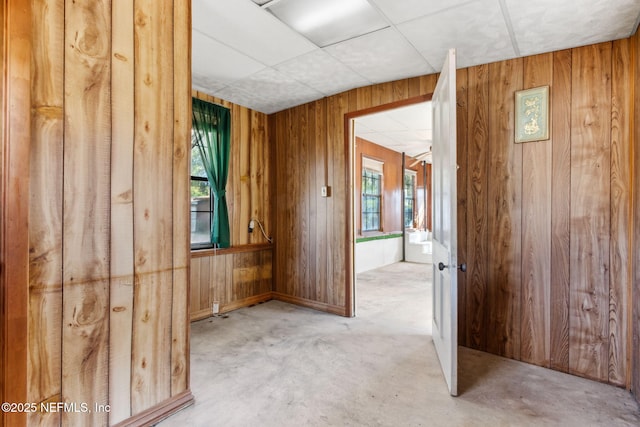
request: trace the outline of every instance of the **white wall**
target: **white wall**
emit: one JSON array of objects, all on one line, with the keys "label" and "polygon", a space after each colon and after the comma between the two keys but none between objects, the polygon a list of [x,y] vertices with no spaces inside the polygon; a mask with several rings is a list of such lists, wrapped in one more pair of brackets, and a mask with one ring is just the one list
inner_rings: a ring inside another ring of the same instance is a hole
[{"label": "white wall", "polygon": [[356,243],[355,248],[355,268],[356,274],[398,262],[402,260],[402,236],[392,238],[375,240]]}]

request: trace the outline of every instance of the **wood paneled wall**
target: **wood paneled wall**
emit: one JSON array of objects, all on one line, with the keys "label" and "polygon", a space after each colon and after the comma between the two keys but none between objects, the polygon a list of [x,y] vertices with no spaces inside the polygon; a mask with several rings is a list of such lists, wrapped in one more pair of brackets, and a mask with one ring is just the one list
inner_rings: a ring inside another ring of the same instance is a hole
[{"label": "wood paneled wall", "polygon": [[[29,55],[31,48],[31,4],[18,0],[7,0],[0,4],[2,55],[1,59],[2,78],[0,91],[2,95],[2,113],[0,117],[1,140],[0,147],[0,350],[0,402],[28,402],[27,365],[28,343],[27,335],[28,329],[27,319],[29,263],[28,226],[29,194],[29,181],[27,175],[29,168],[30,114],[31,108],[30,101],[31,83],[29,78],[31,67]],[[26,424],[26,412],[9,412],[3,410],[0,414],[0,426],[17,426]]]},{"label": "wood paneled wall", "polygon": [[[403,227],[403,213],[402,198],[404,174],[402,170],[402,154],[364,139],[357,137],[355,155],[355,187],[358,192],[359,196],[354,198],[354,208],[357,234],[362,236],[362,217],[360,208],[361,202],[362,176],[362,158],[365,157],[384,162],[383,183],[383,194],[381,226],[383,232],[401,231]],[[416,207],[414,214],[416,224],[424,224],[424,217],[417,214],[424,209],[424,196],[421,197],[424,187],[423,171],[421,164],[411,167],[415,159],[406,155],[405,160],[405,169],[416,171]],[[428,172],[430,175],[430,165],[428,165]]]},{"label": "wood paneled wall", "polygon": [[[631,257],[632,129],[632,41],[628,39],[458,70],[459,257],[468,266],[467,274],[459,274],[459,338],[462,345],[621,386],[629,386]],[[276,150],[275,177],[277,204],[275,215],[284,220],[276,228],[275,288],[295,301],[348,315],[350,308],[352,238],[349,229],[349,149],[345,139],[344,114],[432,93],[437,76],[431,75],[357,89],[271,115],[270,125]],[[514,94],[520,89],[550,85],[551,139],[522,144],[514,144]],[[320,198],[319,187],[324,184],[334,187],[331,198]]]},{"label": "wood paneled wall", "polygon": [[193,252],[191,262],[191,320],[199,320],[212,315],[212,303],[219,302],[219,314],[272,299],[272,248],[267,243],[244,248],[222,255],[212,255],[205,253]]},{"label": "wood paneled wall", "polygon": [[28,402],[65,402],[110,405],[110,412],[93,410],[85,413],[59,412],[29,414],[29,424],[66,425],[113,425],[118,423],[144,425],[193,401],[189,388],[189,324],[188,301],[189,259],[188,171],[190,130],[190,4],[188,0],[152,0],[83,2],[56,0],[32,0],[31,151],[29,215],[29,275]]},{"label": "wood paneled wall", "polygon": [[199,319],[212,315],[212,301],[220,302],[220,313],[270,299],[272,268],[272,245],[267,242],[257,223],[252,234],[247,231],[251,218],[259,219],[270,237],[272,230],[272,199],[270,175],[272,151],[268,139],[268,122],[267,115],[194,90],[192,96],[231,109],[231,151],[227,192],[231,237],[231,249],[191,251],[191,320]]}]

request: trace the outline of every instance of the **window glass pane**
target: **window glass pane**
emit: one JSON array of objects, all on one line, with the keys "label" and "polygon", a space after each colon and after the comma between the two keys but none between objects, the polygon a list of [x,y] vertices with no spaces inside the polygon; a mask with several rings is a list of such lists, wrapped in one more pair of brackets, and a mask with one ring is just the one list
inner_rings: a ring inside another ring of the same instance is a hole
[{"label": "window glass pane", "polygon": [[361,211],[362,231],[378,231],[381,229],[380,222],[381,196],[381,191],[382,175],[378,172],[367,169],[363,169],[362,174],[362,196]]},{"label": "window glass pane", "polygon": [[202,159],[199,148],[195,145],[195,141],[193,139],[193,130],[192,133],[192,138],[191,161],[191,176],[195,176],[205,178],[207,178],[206,172],[204,166]]},{"label": "window glass pane", "polygon": [[404,204],[404,223],[405,227],[412,228],[414,225],[414,216],[415,194],[415,182],[416,176],[410,173],[405,173],[404,178],[404,195],[405,199]]},{"label": "window glass pane", "polygon": [[195,180],[191,179],[191,244],[194,245],[210,243],[211,217],[211,193],[207,181]]}]

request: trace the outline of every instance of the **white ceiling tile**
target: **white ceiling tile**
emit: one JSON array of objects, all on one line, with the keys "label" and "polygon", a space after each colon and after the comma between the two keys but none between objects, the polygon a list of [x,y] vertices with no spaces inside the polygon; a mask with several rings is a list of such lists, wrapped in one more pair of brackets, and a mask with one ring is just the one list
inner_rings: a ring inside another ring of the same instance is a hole
[{"label": "white ceiling tile", "polygon": [[424,16],[436,13],[444,9],[447,9],[462,3],[468,2],[471,0],[450,0],[446,1],[438,0],[372,0],[389,19],[392,23],[397,24]]},{"label": "white ceiling tile", "polygon": [[530,55],[611,40],[629,37],[635,29],[635,25],[638,18],[639,0],[608,0],[576,1],[540,0],[529,2],[524,9],[520,0],[506,0],[507,9],[511,19],[517,43],[522,55]]},{"label": "white ceiling tile", "polygon": [[425,102],[423,103],[397,108],[386,113],[390,116],[390,117],[402,124],[407,128],[414,129],[432,129],[432,111],[430,102]]},{"label": "white ceiling tile", "polygon": [[375,133],[373,134],[369,134],[365,136],[360,136],[364,139],[370,142],[383,146],[399,145],[398,141],[395,140],[384,133]]},{"label": "white ceiling tile", "polygon": [[358,122],[365,126],[371,131],[380,132],[400,131],[406,128],[400,123],[393,119],[387,114],[381,114],[370,115],[358,118]]},{"label": "white ceiling tile", "polygon": [[194,89],[202,91],[209,94],[221,90],[227,86],[217,81],[212,79],[206,75],[196,73],[192,73],[192,85]]},{"label": "white ceiling tile", "polygon": [[431,73],[435,71],[416,50],[396,31],[392,28],[388,28],[343,42],[328,46],[324,50],[351,69],[372,82],[384,82]]},{"label": "white ceiling tile", "polygon": [[278,111],[318,99],[323,96],[320,92],[308,87],[276,70],[270,68],[266,68],[258,73],[250,76],[224,89],[223,92],[233,93],[235,97],[249,96],[255,99],[256,110],[269,114]]},{"label": "white ceiling tile", "polygon": [[399,25],[398,28],[432,65],[440,70],[449,48],[457,48],[457,66],[460,68],[512,58],[516,56],[512,46],[507,27],[497,0],[481,0],[468,3],[422,18]]},{"label": "white ceiling tile", "polygon": [[282,23],[271,14],[249,0],[192,0],[192,23],[193,27],[215,39],[223,42],[229,46],[266,65],[271,66],[308,52],[319,48],[305,38]]},{"label": "white ceiling tile", "polygon": [[313,88],[327,96],[347,90],[352,88],[370,84],[371,83],[350,69],[327,53],[321,50],[316,50],[276,66],[275,69]]},{"label": "white ceiling tile", "polygon": [[[192,55],[192,73],[195,75],[205,76],[212,81],[216,81],[220,84],[225,85],[234,81],[250,75],[266,67],[264,65],[216,41],[211,39],[197,31],[193,31],[192,36],[192,44],[194,52],[202,52],[197,55]],[[224,58],[223,62],[219,58]]]},{"label": "white ceiling tile", "polygon": [[399,131],[387,132],[386,135],[393,139],[397,141],[404,141],[408,142],[413,141],[417,142],[426,140],[429,138],[421,138],[422,135],[418,132],[413,130],[402,130],[404,131]]}]

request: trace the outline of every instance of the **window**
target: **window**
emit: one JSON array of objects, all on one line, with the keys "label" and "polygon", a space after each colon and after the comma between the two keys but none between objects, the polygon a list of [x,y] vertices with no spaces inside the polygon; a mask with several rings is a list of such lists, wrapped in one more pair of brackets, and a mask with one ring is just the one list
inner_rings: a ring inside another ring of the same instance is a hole
[{"label": "window", "polygon": [[193,111],[191,157],[191,243],[192,249],[207,248],[230,248],[230,233],[226,195],[230,150],[230,110],[224,107],[195,98],[192,101]]},{"label": "window", "polygon": [[196,145],[194,134],[192,130],[191,167],[191,244],[192,248],[201,248],[212,247],[211,240],[211,229],[213,214],[213,209],[211,187],[209,186],[207,177],[200,151]]},{"label": "window", "polygon": [[414,218],[415,218],[416,185],[416,171],[405,170],[404,177],[404,228],[414,228],[415,224]]},{"label": "window", "polygon": [[361,204],[362,220],[362,232],[371,231],[381,231],[381,219],[383,163],[367,158],[363,158],[362,179],[362,200]]}]

